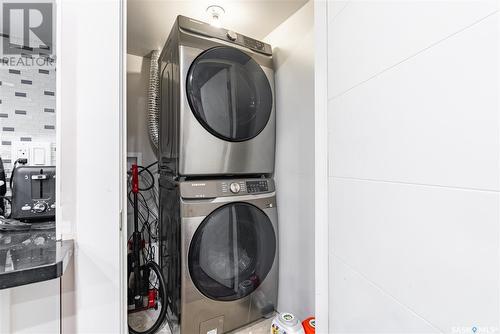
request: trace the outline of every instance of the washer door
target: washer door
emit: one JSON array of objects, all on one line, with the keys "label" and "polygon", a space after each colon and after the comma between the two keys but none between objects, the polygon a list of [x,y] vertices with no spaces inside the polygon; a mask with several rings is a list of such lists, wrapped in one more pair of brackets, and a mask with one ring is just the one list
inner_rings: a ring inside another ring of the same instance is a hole
[{"label": "washer door", "polygon": [[244,141],[255,137],[264,129],[271,115],[273,100],[270,84],[262,68],[247,54],[235,48],[229,47],[216,47],[206,51],[196,58],[192,64],[188,73],[187,84],[187,96],[192,112],[205,129],[214,135],[226,141]]},{"label": "washer door", "polygon": [[232,301],[245,297],[253,291],[263,282],[273,265],[276,249],[276,237],[273,226],[267,215],[260,209],[247,203],[239,203],[224,204],[204,219],[195,233],[190,244],[188,259],[189,271],[193,282],[200,292],[209,298],[220,301]]}]

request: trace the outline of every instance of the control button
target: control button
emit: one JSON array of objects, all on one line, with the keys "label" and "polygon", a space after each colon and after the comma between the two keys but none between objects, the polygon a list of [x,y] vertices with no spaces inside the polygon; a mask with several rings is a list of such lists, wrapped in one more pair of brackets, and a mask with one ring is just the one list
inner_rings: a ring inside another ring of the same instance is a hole
[{"label": "control button", "polygon": [[265,45],[263,44],[265,43],[246,37],[247,36],[243,36],[244,42],[244,44],[248,47],[260,50],[263,50]]},{"label": "control button", "polygon": [[230,189],[232,193],[239,193],[241,188],[240,184],[235,182],[234,182],[230,184]]},{"label": "control button", "polygon": [[247,189],[249,193],[267,192],[269,190],[267,181],[265,180],[263,181],[247,181],[246,186]]},{"label": "control button", "polygon": [[227,31],[227,35],[228,39],[232,40],[230,41],[235,41],[237,38],[237,34],[233,31]]},{"label": "control button", "polygon": [[25,206],[21,207],[21,210],[24,211],[29,211],[31,210],[31,206],[27,205],[23,205]]},{"label": "control button", "polygon": [[54,205],[53,203],[50,207],[50,208],[55,209],[56,207],[55,203]]},{"label": "control button", "polygon": [[47,209],[47,204],[46,204],[42,202],[39,202],[34,205],[33,210],[37,213],[42,213],[46,211]]}]

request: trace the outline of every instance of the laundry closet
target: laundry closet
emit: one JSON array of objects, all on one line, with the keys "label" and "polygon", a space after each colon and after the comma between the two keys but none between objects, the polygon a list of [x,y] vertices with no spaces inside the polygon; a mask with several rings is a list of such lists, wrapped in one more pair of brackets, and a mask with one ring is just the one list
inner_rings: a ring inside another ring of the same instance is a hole
[{"label": "laundry closet", "polygon": [[131,333],[203,333],[248,332],[249,328],[271,329],[271,319],[281,312],[291,312],[299,322],[314,315],[314,52],[314,10],[312,1],[129,1],[127,5],[126,105],[127,131],[127,242],[122,252],[127,258],[127,297],[128,325]]}]

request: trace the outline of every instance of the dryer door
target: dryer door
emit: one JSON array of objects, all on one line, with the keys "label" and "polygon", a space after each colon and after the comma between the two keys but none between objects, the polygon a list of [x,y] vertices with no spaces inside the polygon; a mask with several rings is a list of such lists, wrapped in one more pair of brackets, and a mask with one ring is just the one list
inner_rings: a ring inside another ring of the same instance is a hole
[{"label": "dryer door", "polygon": [[244,141],[255,137],[264,129],[271,115],[273,100],[271,87],[265,73],[255,60],[245,53],[235,48],[229,47],[216,47],[206,51],[196,58],[189,69],[187,80],[187,96],[192,112],[205,129],[214,135],[226,141]]},{"label": "dryer door", "polygon": [[195,233],[190,244],[188,259],[189,271],[193,282],[200,292],[209,298],[220,301],[233,301],[247,296],[263,282],[273,265],[276,249],[276,236],[272,223],[264,212],[251,204],[238,202],[225,205],[220,207],[204,219]]}]

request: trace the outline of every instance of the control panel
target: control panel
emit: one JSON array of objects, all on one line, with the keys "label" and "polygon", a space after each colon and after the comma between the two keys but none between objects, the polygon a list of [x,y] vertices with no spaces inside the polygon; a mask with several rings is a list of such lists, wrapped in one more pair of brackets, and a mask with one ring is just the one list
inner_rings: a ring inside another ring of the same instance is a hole
[{"label": "control panel", "polygon": [[180,29],[191,33],[195,33],[200,35],[225,41],[240,45],[263,54],[271,56],[272,54],[272,47],[268,44],[243,35],[230,30],[227,30],[223,28],[218,28],[206,23],[183,16],[179,16],[178,21]]},{"label": "control panel", "polygon": [[242,195],[253,195],[272,192],[274,191],[274,183],[272,179],[236,179],[234,180],[221,180],[199,181],[185,181],[181,183],[181,196],[184,198],[211,198],[231,196]]},{"label": "control panel", "polygon": [[233,181],[221,181],[220,187],[222,192],[222,195],[226,195],[245,193],[247,192],[245,180],[235,180]]},{"label": "control panel", "polygon": [[242,36],[243,40],[245,46],[249,48],[258,50],[263,51],[264,51],[265,47],[265,43],[262,42],[248,37],[246,36]]},{"label": "control panel", "polygon": [[246,184],[247,189],[248,193],[252,193],[267,192],[269,189],[267,180],[260,180],[258,181],[247,181]]},{"label": "control panel", "polygon": [[221,189],[223,194],[231,193],[234,194],[252,194],[269,192],[269,180],[265,179],[260,180],[241,180],[229,182],[230,181],[223,181],[221,184]]}]

